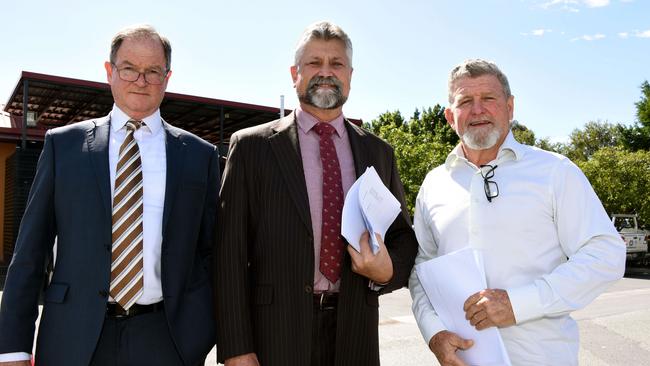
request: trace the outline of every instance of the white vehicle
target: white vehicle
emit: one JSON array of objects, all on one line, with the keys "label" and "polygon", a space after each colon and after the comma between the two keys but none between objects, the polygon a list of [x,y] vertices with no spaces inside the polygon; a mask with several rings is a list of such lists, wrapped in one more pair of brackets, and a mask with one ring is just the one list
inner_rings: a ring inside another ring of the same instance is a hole
[{"label": "white vehicle", "polygon": [[612,221],[617,230],[620,234],[625,243],[628,261],[639,262],[644,262],[648,253],[648,243],[646,240],[647,232],[638,227],[637,219],[637,215],[621,214],[612,214]]}]

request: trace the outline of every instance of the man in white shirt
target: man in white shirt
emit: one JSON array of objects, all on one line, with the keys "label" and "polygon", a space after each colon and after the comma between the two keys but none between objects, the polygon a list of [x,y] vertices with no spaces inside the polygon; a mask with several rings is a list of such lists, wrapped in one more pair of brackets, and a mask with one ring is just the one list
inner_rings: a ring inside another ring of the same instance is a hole
[{"label": "man in white shirt", "polygon": [[150,26],[137,26],[120,31],[112,40],[110,60],[104,64],[115,103],[108,116],[48,130],[7,278],[0,310],[0,365],[28,365],[32,350],[39,295],[44,280],[45,268],[55,237],[57,242],[56,264],[46,290],[36,346],[35,361],[37,365],[85,366],[90,365],[201,365],[215,343],[215,323],[213,314],[212,263],[220,173],[216,148],[202,139],[166,123],[161,117],[159,109],[171,74],[171,44]]},{"label": "man in white shirt", "polygon": [[[506,77],[494,63],[482,60],[467,60],[453,69],[449,81],[449,106],[445,111],[446,118],[461,140],[442,165],[430,172],[424,180],[416,201],[414,226],[419,245],[417,264],[468,246],[482,251],[488,288],[470,296],[463,305],[467,320],[478,330],[497,326],[513,365],[578,365],[578,328],[570,313],[585,306],[623,275],[625,262],[625,247],[585,176],[567,157],[517,143],[510,130],[514,107],[514,100]],[[413,301],[413,311],[424,339],[442,365],[464,365],[455,351],[470,348],[473,342],[447,330],[428,300],[414,270],[409,285]]]}]

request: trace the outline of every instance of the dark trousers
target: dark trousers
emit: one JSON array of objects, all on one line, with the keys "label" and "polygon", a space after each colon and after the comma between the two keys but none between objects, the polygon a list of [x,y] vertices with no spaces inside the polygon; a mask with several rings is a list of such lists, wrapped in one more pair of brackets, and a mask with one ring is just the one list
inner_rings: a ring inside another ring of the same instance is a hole
[{"label": "dark trousers", "polygon": [[172,341],[163,310],[126,318],[106,317],[99,341],[90,364],[92,366],[140,366],[145,365],[168,366],[182,366],[183,363]]},{"label": "dark trousers", "polygon": [[337,310],[335,306],[334,308],[322,309],[314,308],[313,320],[311,366],[333,366],[335,361],[336,352],[336,334]]}]

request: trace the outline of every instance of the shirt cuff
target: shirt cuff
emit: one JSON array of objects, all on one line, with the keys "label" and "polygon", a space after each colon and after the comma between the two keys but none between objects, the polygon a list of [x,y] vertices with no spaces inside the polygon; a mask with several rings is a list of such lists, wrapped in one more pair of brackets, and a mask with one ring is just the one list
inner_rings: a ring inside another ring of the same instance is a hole
[{"label": "shirt cuff", "polygon": [[26,361],[30,361],[31,359],[31,355],[27,353],[23,352],[14,352],[12,353],[8,353],[0,354],[0,362],[7,362]]},{"label": "shirt cuff", "polygon": [[507,289],[506,288],[515,318],[516,324],[519,324],[531,320],[541,318],[544,314],[543,307],[539,298],[539,293],[536,284],[530,284],[528,285]]},{"label": "shirt cuff", "polygon": [[439,319],[437,316],[425,316],[418,322],[418,326],[426,344],[429,345],[429,342],[433,336],[442,331],[447,330],[447,329]]},{"label": "shirt cuff", "polygon": [[373,291],[377,292],[383,289],[389,282],[383,283],[384,284],[377,283],[372,280],[369,280],[368,286],[371,291]]}]

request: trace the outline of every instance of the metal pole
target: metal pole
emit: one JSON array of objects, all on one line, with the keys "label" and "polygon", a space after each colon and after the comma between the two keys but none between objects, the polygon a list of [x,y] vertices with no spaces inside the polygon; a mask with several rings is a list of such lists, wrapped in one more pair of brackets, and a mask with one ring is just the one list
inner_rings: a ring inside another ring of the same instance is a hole
[{"label": "metal pole", "polygon": [[26,78],[23,82],[23,121],[21,131],[22,129],[21,140],[21,147],[24,152],[26,148],[27,128],[27,124],[28,102],[28,81]]},{"label": "metal pole", "polygon": [[223,153],[224,143],[223,145],[224,135],[224,111],[223,106],[220,106],[220,133],[219,150],[219,154]]},{"label": "metal pole", "polygon": [[284,103],[284,95],[281,95],[280,98],[280,116],[281,118],[285,116]]}]

